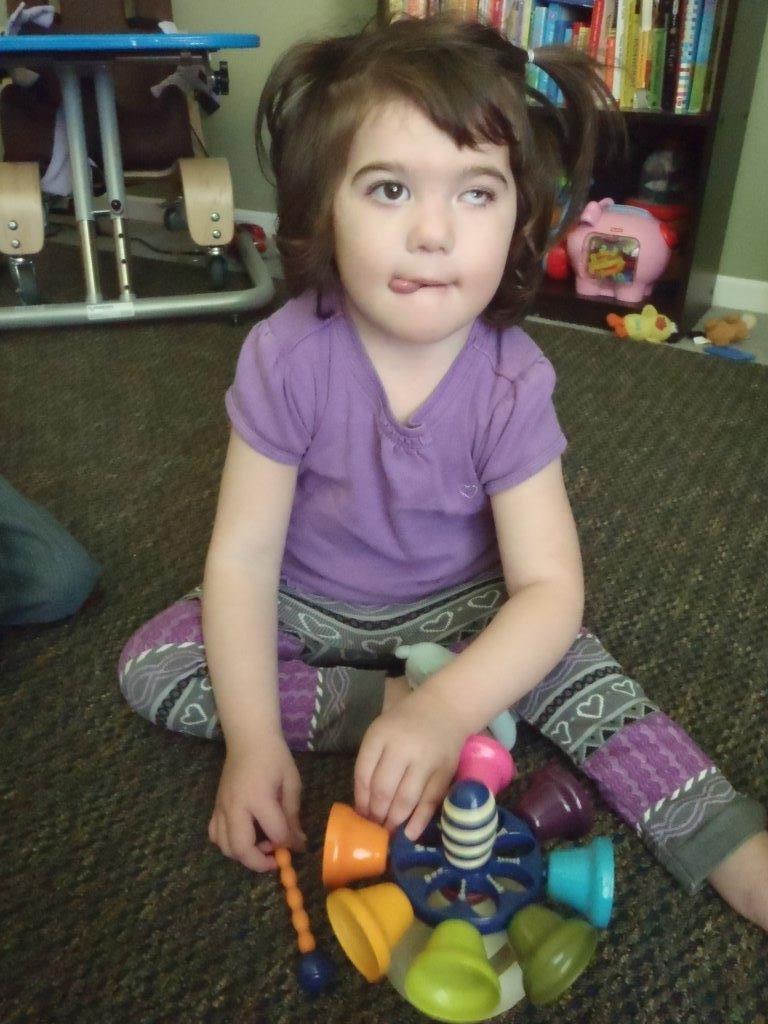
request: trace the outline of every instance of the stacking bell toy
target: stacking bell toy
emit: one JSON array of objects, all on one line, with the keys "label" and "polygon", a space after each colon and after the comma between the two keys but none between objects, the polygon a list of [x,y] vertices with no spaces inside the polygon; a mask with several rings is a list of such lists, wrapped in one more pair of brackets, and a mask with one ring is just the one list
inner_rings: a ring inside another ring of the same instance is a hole
[{"label": "stacking bell toy", "polygon": [[606,928],[611,918],[614,895],[614,854],[612,841],[606,837],[598,837],[587,846],[564,850],[552,851],[549,855],[547,867],[547,894],[553,901],[566,904],[585,916],[596,928]]},{"label": "stacking bell toy", "polygon": [[587,834],[592,827],[594,815],[591,798],[582,785],[568,772],[563,769],[554,761],[530,775],[530,784],[516,804],[515,813],[528,823],[540,843],[554,838],[575,839]]},{"label": "stacking bell toy", "polygon": [[481,1020],[493,1014],[499,1002],[501,991],[499,977],[488,961],[483,941],[478,931],[469,922],[449,919],[436,927],[423,950],[414,960],[405,977],[405,994],[409,1001],[421,1012],[438,1021],[463,1023]]},{"label": "stacking bell toy", "polygon": [[495,796],[510,783],[517,773],[513,758],[506,747],[497,740],[485,734],[470,735],[465,742],[460,753],[454,781],[458,782],[469,779],[481,782],[488,787],[491,793]]},{"label": "stacking bell toy", "polygon": [[334,802],[327,822],[322,865],[322,880],[326,888],[335,889],[351,881],[380,876],[385,872],[389,846],[389,834],[385,828],[360,816],[348,805]]},{"label": "stacking bell toy", "polygon": [[352,963],[369,982],[379,981],[389,968],[392,951],[413,922],[413,912],[408,898],[396,884],[385,882],[356,891],[345,888],[337,889],[328,895],[326,903],[328,915],[332,928],[343,950]]},{"label": "stacking bell toy", "polygon": [[585,921],[578,919],[565,920],[558,914],[540,905],[530,905],[519,911],[512,919],[507,928],[508,937],[522,968],[525,991],[531,1002],[538,1005],[553,1002],[566,992],[589,964],[597,945],[598,933]]}]

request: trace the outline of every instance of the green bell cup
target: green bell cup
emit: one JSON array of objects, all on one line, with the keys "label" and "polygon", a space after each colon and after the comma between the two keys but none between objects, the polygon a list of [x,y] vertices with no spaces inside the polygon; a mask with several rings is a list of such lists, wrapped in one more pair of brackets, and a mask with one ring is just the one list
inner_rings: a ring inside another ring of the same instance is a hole
[{"label": "green bell cup", "polygon": [[507,929],[509,940],[522,968],[525,991],[531,1002],[537,1005],[553,1002],[566,992],[589,964],[597,946],[598,933],[590,924],[580,919],[566,920],[556,913],[540,905],[530,905],[519,911],[511,920]]},{"label": "green bell cup", "polygon": [[494,1013],[501,995],[500,981],[497,974],[489,964],[481,935],[470,923],[459,920],[447,920],[437,926],[423,950],[415,959],[405,976],[405,995],[416,1009],[436,1020],[453,1024],[467,1024],[485,1019]]}]

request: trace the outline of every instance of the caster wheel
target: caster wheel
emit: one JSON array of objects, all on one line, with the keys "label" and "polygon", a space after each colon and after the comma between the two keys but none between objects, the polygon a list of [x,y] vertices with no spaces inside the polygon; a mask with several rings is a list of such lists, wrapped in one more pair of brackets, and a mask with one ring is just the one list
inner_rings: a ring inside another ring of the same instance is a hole
[{"label": "caster wheel", "polygon": [[187,228],[187,222],[185,210],[182,204],[178,204],[167,208],[164,212],[163,220],[165,228],[169,231],[179,231]]},{"label": "caster wheel", "polygon": [[212,286],[214,290],[223,290],[226,283],[228,272],[227,262],[224,256],[220,255],[216,255],[211,257],[208,263],[208,271]]},{"label": "caster wheel", "polygon": [[10,263],[10,270],[16,294],[20,305],[37,305],[39,301],[39,295],[34,264],[29,260]]}]

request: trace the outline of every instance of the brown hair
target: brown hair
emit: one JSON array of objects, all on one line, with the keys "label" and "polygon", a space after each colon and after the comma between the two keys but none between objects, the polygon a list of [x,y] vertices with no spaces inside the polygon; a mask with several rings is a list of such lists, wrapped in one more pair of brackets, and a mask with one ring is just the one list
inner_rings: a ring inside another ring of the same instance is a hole
[{"label": "brown hair", "polygon": [[[559,108],[525,82],[528,54],[488,26],[441,18],[403,19],[374,25],[357,34],[297,44],[280,58],[268,77],[257,112],[256,139],[259,161],[266,174],[271,163],[277,190],[277,241],[291,295],[313,288],[321,294],[338,282],[333,255],[332,207],[335,191],[343,174],[354,133],[370,109],[388,100],[404,99],[413,104],[460,146],[474,147],[484,143],[507,145],[517,191],[518,217],[502,281],[483,317],[502,327],[519,319],[534,295],[541,278],[543,257],[552,243],[572,226],[585,203],[601,134],[613,145],[622,138],[623,124],[611,94],[589,58],[570,47],[548,47],[534,51],[536,64],[550,75],[564,95],[565,105]],[[553,225],[560,178],[568,179],[569,205],[554,236]],[[271,139],[268,151],[262,136],[265,126]]]}]

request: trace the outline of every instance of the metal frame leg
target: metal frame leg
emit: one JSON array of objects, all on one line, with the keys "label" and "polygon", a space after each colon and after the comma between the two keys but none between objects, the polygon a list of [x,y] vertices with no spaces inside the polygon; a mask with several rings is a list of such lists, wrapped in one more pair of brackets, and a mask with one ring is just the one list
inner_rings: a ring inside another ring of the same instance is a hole
[{"label": "metal frame leg", "polygon": [[62,92],[70,159],[76,219],[80,238],[86,289],[86,302],[97,303],[101,301],[101,291],[95,243],[95,219],[92,200],[92,185],[88,160],[82,101],[79,78],[76,68],[72,65],[62,64],[57,66]]},{"label": "metal frame leg", "polygon": [[126,198],[123,166],[120,145],[114,84],[110,70],[106,65],[96,67],[94,76],[107,196],[112,224],[120,293],[119,298],[124,301],[133,301],[134,295],[131,287],[129,254],[123,214]]}]

